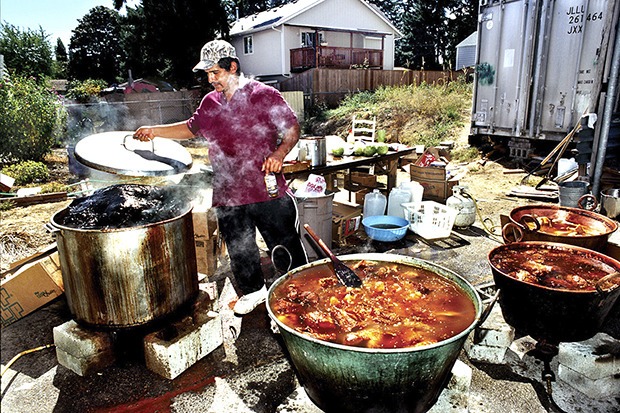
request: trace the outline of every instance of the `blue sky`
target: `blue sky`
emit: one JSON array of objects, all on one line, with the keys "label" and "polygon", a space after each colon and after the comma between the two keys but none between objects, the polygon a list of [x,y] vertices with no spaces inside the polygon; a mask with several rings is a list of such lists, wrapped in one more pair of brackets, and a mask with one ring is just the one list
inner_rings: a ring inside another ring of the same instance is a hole
[{"label": "blue sky", "polygon": [[[41,26],[46,33],[51,44],[55,47],[57,38],[61,38],[66,48],[68,48],[72,30],[78,25],[78,21],[92,8],[100,5],[113,9],[113,0],[0,0],[0,22],[13,25],[24,31],[28,29],[37,30]],[[135,5],[137,1],[131,1],[129,5]]]}]

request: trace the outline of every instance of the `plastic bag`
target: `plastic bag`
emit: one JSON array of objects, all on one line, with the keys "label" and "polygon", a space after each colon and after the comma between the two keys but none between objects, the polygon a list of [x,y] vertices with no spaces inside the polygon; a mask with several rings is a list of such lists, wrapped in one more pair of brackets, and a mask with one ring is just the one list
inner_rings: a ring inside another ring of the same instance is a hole
[{"label": "plastic bag", "polygon": [[326,182],[324,177],[319,175],[310,174],[308,178],[295,193],[295,197],[316,197],[325,195],[326,186]]}]

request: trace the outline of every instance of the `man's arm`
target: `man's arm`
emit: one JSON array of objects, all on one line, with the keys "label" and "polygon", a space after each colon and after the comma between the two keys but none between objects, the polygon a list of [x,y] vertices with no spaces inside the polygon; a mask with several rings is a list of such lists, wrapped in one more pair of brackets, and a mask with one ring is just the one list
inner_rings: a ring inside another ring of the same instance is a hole
[{"label": "man's arm", "polygon": [[164,125],[146,126],[142,126],[135,131],[133,137],[141,141],[150,141],[155,137],[159,137],[173,139],[177,139],[181,140],[188,139],[195,137],[187,125],[187,121],[182,121],[180,122]]},{"label": "man's arm", "polygon": [[300,128],[299,123],[296,122],[293,126],[286,130],[278,147],[272,154],[268,156],[263,164],[262,170],[268,173],[271,172],[279,173],[281,170],[285,156],[289,153],[298,142],[300,135]]}]

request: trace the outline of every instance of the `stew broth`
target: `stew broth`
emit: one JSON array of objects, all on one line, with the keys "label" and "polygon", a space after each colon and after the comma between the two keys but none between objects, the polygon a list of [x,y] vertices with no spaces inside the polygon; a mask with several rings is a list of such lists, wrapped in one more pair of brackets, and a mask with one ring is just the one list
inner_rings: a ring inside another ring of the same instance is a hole
[{"label": "stew broth", "polygon": [[[586,221],[582,215],[575,214],[562,210],[558,210],[548,215],[544,215],[533,212],[531,214],[538,222],[540,226],[539,232],[553,236],[563,236],[567,237],[582,236],[598,236],[607,232],[607,227],[601,222],[591,219]],[[533,223],[526,223],[530,230],[534,230]]]},{"label": "stew broth", "polygon": [[318,339],[346,345],[371,348],[400,348],[426,345],[442,341],[454,336],[468,328],[475,319],[476,310],[472,299],[453,281],[425,269],[402,264],[361,260],[347,263],[363,281],[362,288],[348,288],[339,283],[328,264],[315,266],[291,275],[274,289],[270,300],[271,310],[282,323],[299,332],[308,334]]},{"label": "stew broth", "polygon": [[589,291],[596,291],[596,282],[603,277],[614,272],[614,268],[586,254],[579,254],[560,249],[547,248],[539,249],[505,249],[500,251],[490,259],[492,265],[506,275],[525,282],[551,288],[572,290]]}]

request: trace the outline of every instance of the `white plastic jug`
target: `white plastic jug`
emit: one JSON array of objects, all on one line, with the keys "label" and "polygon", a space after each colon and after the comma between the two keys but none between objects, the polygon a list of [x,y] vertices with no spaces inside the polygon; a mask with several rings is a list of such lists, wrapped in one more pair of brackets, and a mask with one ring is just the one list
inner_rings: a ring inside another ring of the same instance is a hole
[{"label": "white plastic jug", "polygon": [[404,208],[400,205],[403,203],[409,203],[411,200],[411,193],[407,190],[401,187],[397,187],[392,189],[389,194],[387,211],[387,215],[403,218],[405,217],[404,212]]},{"label": "white plastic jug", "polygon": [[363,216],[365,218],[371,216],[384,215],[385,213],[387,201],[386,197],[378,189],[374,189],[371,193],[366,194],[364,199]]},{"label": "white plastic jug", "polygon": [[404,182],[399,185],[399,187],[406,190],[410,192],[411,197],[409,202],[416,203],[420,203],[423,198],[424,187],[418,182],[414,181]]}]

